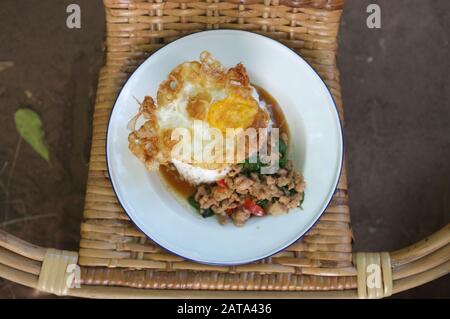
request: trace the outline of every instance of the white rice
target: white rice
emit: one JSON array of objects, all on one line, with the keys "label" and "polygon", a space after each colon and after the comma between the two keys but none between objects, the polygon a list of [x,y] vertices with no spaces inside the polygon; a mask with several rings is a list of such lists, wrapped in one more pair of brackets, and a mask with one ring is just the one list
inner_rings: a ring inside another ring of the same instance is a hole
[{"label": "white rice", "polygon": [[223,169],[214,170],[206,169],[194,166],[190,164],[180,161],[176,159],[172,159],[172,163],[176,168],[179,174],[186,180],[193,184],[197,185],[203,183],[211,183],[223,178],[227,175],[231,168],[227,167]]}]

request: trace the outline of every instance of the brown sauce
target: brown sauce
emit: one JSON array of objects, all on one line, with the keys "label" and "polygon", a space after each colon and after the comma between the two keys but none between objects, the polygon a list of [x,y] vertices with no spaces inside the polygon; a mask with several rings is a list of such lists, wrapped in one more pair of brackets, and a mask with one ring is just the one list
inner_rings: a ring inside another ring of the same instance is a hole
[{"label": "brown sauce", "polygon": [[[170,190],[183,198],[187,198],[195,192],[196,188],[192,185],[186,181],[182,179],[178,173],[175,168],[167,166],[160,166],[159,171],[161,177],[163,181]],[[259,95],[260,99],[266,103],[268,109],[271,113],[272,119],[274,123],[273,127],[278,127],[280,135],[285,132],[289,136],[289,130],[288,125],[281,108],[277,102],[267,91],[260,87],[253,85],[256,89]]]},{"label": "brown sauce", "polygon": [[169,189],[171,191],[184,198],[186,198],[193,194],[196,190],[195,187],[180,177],[178,173],[175,168],[170,167],[161,165],[159,169],[160,176],[166,185]]},{"label": "brown sauce", "polygon": [[290,135],[288,125],[283,112],[277,101],[264,89],[258,86],[253,85],[257,91],[261,100],[265,102],[269,111],[271,113],[274,124],[273,126],[279,128],[280,135],[285,132],[288,136],[288,141]]}]

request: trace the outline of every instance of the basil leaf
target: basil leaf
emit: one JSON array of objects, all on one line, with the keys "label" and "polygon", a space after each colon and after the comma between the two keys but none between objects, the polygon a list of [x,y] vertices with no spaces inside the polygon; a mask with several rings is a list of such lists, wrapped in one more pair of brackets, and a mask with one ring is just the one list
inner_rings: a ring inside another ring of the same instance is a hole
[{"label": "basil leaf", "polygon": [[194,194],[190,196],[187,199],[188,203],[194,208],[198,211],[200,210],[200,204],[195,200],[195,196]]},{"label": "basil leaf", "polygon": [[298,207],[303,210],[303,209],[302,205],[305,199],[305,193],[303,190],[302,195],[302,199],[301,199]]},{"label": "basil leaf", "polygon": [[201,214],[203,218],[207,218],[215,215],[215,214],[211,208],[209,208],[204,210],[203,210],[202,214]]},{"label": "basil leaf", "polygon": [[285,196],[291,196],[291,191],[289,190],[289,186],[285,185],[287,186],[283,186],[280,188],[283,192]]},{"label": "basil leaf", "polygon": [[285,167],[287,163],[287,157],[288,156],[284,155],[280,158],[279,162],[279,166],[282,168],[286,168]]},{"label": "basil leaf", "polygon": [[259,206],[260,206],[265,209],[265,207],[266,209],[269,203],[269,200],[265,199],[263,200],[259,200],[255,203]]},{"label": "basil leaf", "polygon": [[286,143],[281,139],[279,139],[279,151],[282,155],[282,156],[286,155],[287,147]]}]

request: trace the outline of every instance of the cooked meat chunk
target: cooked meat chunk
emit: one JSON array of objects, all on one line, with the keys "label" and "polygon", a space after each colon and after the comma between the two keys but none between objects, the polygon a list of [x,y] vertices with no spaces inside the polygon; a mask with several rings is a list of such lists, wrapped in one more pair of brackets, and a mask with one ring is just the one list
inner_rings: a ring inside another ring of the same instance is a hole
[{"label": "cooked meat chunk", "polygon": [[241,170],[240,166],[236,165],[235,166],[234,165],[228,174],[229,177],[233,177],[240,173],[241,171]]},{"label": "cooked meat chunk", "polygon": [[278,170],[277,175],[282,176],[286,176],[288,172],[286,169],[282,168]]},{"label": "cooked meat chunk", "polygon": [[269,175],[269,176],[266,177],[266,181],[267,185],[274,185],[276,181],[274,177],[273,179],[273,177]]},{"label": "cooked meat chunk", "polygon": [[216,201],[220,202],[221,201],[229,198],[233,192],[233,190],[229,188],[221,187],[216,187],[213,192],[213,197]]},{"label": "cooked meat chunk", "polygon": [[287,206],[279,202],[275,202],[268,205],[268,213],[272,215],[279,215],[285,213],[287,213],[288,209]]},{"label": "cooked meat chunk", "polygon": [[206,196],[205,197],[201,197],[199,201],[200,206],[202,209],[206,209],[212,207],[213,205],[217,205],[218,202],[213,198]]},{"label": "cooked meat chunk", "polygon": [[282,176],[277,179],[277,185],[278,187],[282,187],[288,185],[290,181],[290,179],[288,177]]},{"label": "cooked meat chunk", "polygon": [[238,209],[237,211],[233,213],[232,218],[233,221],[236,226],[241,227],[245,224],[245,223],[250,217],[250,213],[243,209]]},{"label": "cooked meat chunk", "polygon": [[247,194],[249,188],[254,184],[254,181],[244,175],[239,175],[235,180],[235,183],[236,191],[239,193]]},{"label": "cooked meat chunk", "polygon": [[220,224],[223,225],[227,224],[228,220],[229,220],[227,216],[223,215],[218,215],[218,219]]},{"label": "cooked meat chunk", "polygon": [[207,189],[208,188],[204,185],[201,185],[197,187],[197,190],[195,196],[195,198],[198,202],[200,199],[200,198],[208,194]]},{"label": "cooked meat chunk", "polygon": [[285,203],[289,209],[291,209],[299,206],[299,204],[301,201],[303,196],[302,193],[297,193],[288,199],[290,200],[286,203]]},{"label": "cooked meat chunk", "polygon": [[286,196],[282,196],[279,198],[279,202],[284,205],[286,205],[290,202],[290,198]]}]

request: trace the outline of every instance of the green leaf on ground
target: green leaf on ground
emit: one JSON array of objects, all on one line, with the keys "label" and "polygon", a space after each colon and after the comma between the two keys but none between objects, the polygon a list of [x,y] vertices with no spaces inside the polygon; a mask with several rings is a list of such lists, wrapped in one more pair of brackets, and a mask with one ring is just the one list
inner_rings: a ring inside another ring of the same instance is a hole
[{"label": "green leaf on ground", "polygon": [[44,132],[42,126],[42,122],[39,115],[31,109],[25,108],[20,108],[15,113],[15,120],[16,130],[27,143],[42,157],[50,164],[49,151],[45,143],[44,136]]}]

